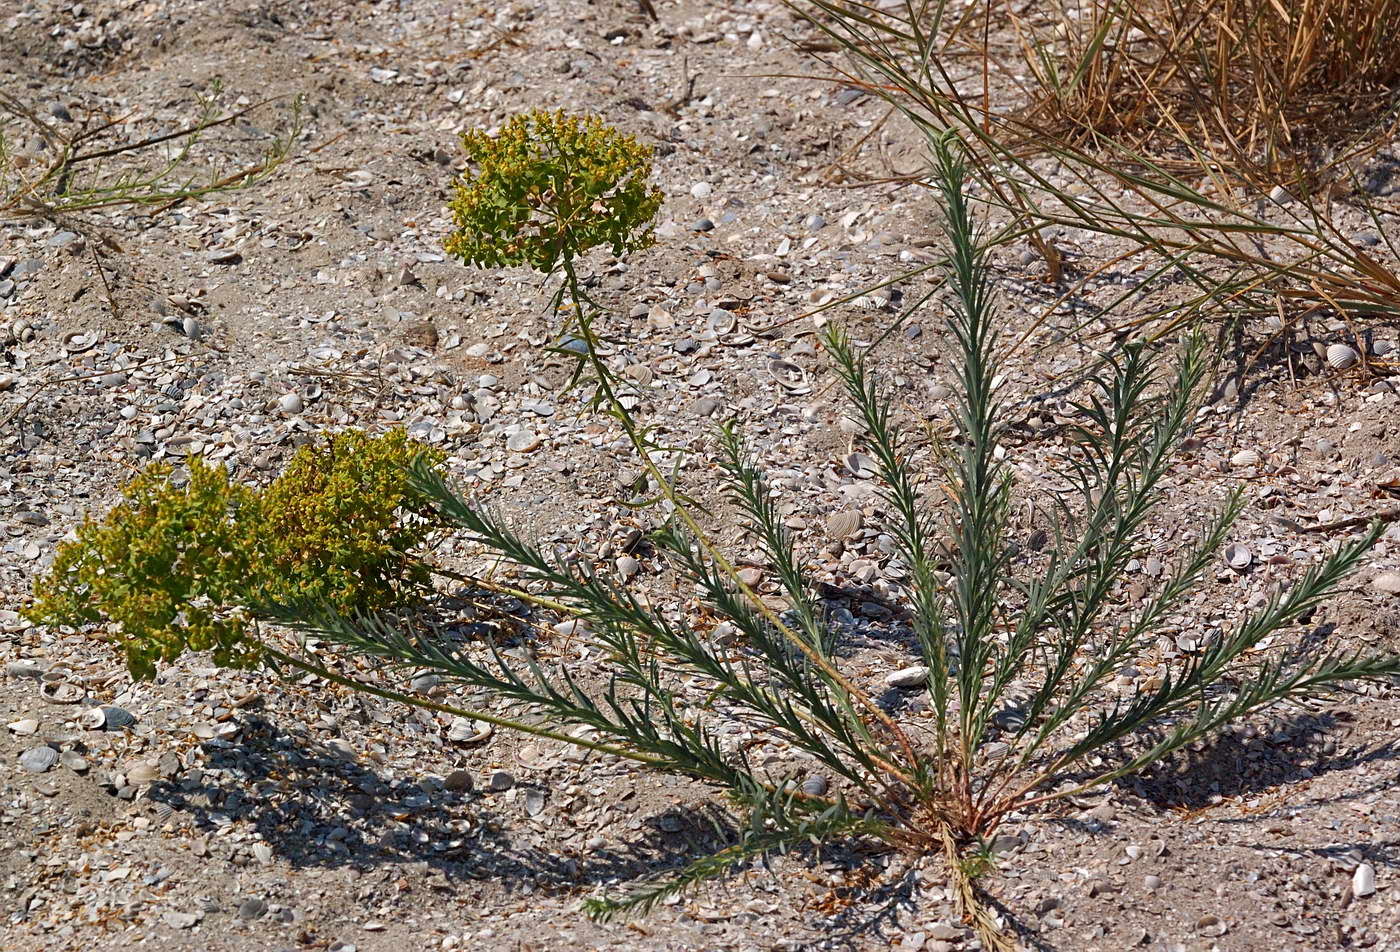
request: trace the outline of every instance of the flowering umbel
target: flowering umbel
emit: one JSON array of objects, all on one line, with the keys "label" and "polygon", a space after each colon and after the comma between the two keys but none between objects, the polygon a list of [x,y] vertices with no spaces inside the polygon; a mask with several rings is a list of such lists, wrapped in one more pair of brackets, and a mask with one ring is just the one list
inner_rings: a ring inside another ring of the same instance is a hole
[{"label": "flowering umbel", "polygon": [[461,138],[471,164],[456,182],[456,196],[449,204],[456,226],[443,245],[447,252],[465,263],[482,268],[526,265],[545,274],[601,245],[617,256],[649,246],[653,241],[652,221],[663,199],[660,189],[647,183],[651,173],[650,150],[595,117],[537,110],[512,117],[494,138],[476,129]]}]

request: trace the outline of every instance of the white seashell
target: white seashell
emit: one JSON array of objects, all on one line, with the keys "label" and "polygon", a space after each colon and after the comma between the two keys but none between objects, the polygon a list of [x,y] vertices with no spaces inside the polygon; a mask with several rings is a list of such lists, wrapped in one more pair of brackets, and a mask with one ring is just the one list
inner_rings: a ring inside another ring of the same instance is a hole
[{"label": "white seashell", "polygon": [[23,770],[33,773],[44,773],[58,762],[59,752],[52,747],[46,745],[25,750],[19,757],[19,765]]},{"label": "white seashell", "polygon": [[1248,547],[1240,543],[1232,543],[1225,548],[1224,555],[1227,562],[1232,568],[1241,571],[1249,567],[1253,561],[1253,554]]},{"label": "white seashell", "polygon": [[94,707],[82,713],[78,719],[79,723],[85,728],[91,730],[102,730],[106,723],[106,716],[101,707]]},{"label": "white seashell", "polygon": [[833,539],[842,540],[846,539],[862,528],[863,522],[862,514],[857,510],[850,510],[834,513],[827,521],[827,532]]},{"label": "white seashell", "polygon": [[1355,365],[1359,359],[1358,351],[1345,344],[1337,343],[1329,346],[1326,351],[1326,358],[1329,365],[1336,370],[1345,370]]},{"label": "white seashell", "polygon": [[1387,340],[1378,340],[1374,342],[1372,350],[1375,356],[1380,357],[1384,357],[1395,351],[1395,344]]},{"label": "white seashell", "polygon": [[624,373],[639,385],[645,387],[650,385],[654,379],[654,373],[650,367],[645,364],[638,363],[632,364],[625,368]]},{"label": "white seashell", "polygon": [[455,717],[448,729],[448,739],[456,742],[470,744],[479,743],[492,737],[493,729],[491,724],[464,717]]},{"label": "white seashell", "polygon": [[729,334],[735,329],[737,321],[735,315],[728,310],[716,308],[710,312],[707,322],[710,332],[719,337]]},{"label": "white seashell", "polygon": [[637,574],[640,569],[640,565],[637,560],[629,556],[622,556],[617,559],[615,564],[618,573],[624,580],[628,579]]},{"label": "white seashell", "polygon": [[861,453],[853,453],[844,458],[844,463],[848,471],[859,478],[870,478],[874,476],[876,471],[876,464],[871,458]]},{"label": "white seashell", "polygon": [[1238,452],[1231,457],[1230,462],[1233,466],[1242,467],[1257,465],[1261,460],[1260,454],[1253,450],[1247,449]]},{"label": "white seashell", "polygon": [[153,783],[161,778],[158,762],[150,760],[142,760],[132,764],[126,771],[128,783],[135,786]]},{"label": "white seashell", "polygon": [[887,686],[899,689],[911,689],[920,687],[926,684],[929,674],[929,667],[917,665],[894,671],[886,675],[883,680]]},{"label": "white seashell", "polygon": [[1374,867],[1368,863],[1360,863],[1354,873],[1352,884],[1352,893],[1354,897],[1363,898],[1376,892],[1375,873]]},{"label": "white seashell", "polygon": [[100,334],[93,332],[70,332],[62,337],[62,346],[70,353],[80,353],[92,348],[100,339]]},{"label": "white seashell", "polygon": [[27,718],[8,723],[7,727],[10,731],[20,736],[28,736],[37,732],[39,727],[39,720],[32,718]]}]

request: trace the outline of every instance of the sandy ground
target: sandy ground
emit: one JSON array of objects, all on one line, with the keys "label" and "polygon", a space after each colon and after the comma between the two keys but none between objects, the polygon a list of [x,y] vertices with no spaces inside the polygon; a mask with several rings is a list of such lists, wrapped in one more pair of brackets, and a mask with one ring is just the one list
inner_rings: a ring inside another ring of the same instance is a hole
[{"label": "sandy ground", "polygon": [[[593,924],[578,911],[582,899],[681,861],[713,837],[711,790],[500,734],[470,745],[449,740],[450,722],[309,682],[223,670],[189,657],[150,683],[132,685],[118,657],[87,635],[33,629],[14,612],[64,534],[146,461],[202,453],[257,481],[324,427],[404,425],[447,450],[454,475],[538,538],[606,560],[648,522],[623,506],[638,476],[612,429],[565,394],[537,279],[467,271],[440,253],[458,133],[532,106],[589,109],[653,145],[666,200],[657,246],[625,263],[595,260],[596,292],[616,308],[608,329],[659,433],[694,452],[682,475],[705,487],[716,417],[738,416],[781,489],[785,517],[823,578],[856,586],[854,628],[841,663],[871,685],[911,659],[873,604],[889,592],[874,487],[843,465],[851,443],[807,310],[932,260],[935,209],[915,187],[853,187],[844,169],[916,169],[919,145],[853,89],[782,76],[822,71],[787,41],[804,31],[780,5],[657,1],[658,23],[627,2],[454,3],[25,2],[0,8],[0,89],[64,132],[120,119],[118,141],[135,142],[187,124],[217,79],[225,109],[253,111],[206,134],[191,159],[216,177],[255,164],[303,100],[293,156],[259,185],[161,209],[120,207],[0,221],[0,521],[3,526],[0,721],[38,723],[0,733],[0,948],[22,950],[175,949],[974,949],[955,913],[937,859],[833,851],[776,859],[632,923]],[[1142,778],[1011,823],[987,886],[1030,947],[1065,951],[1400,949],[1400,903],[1393,888],[1400,831],[1394,692],[1374,687],[1300,710],[1276,710]],[[1346,536],[1292,530],[1394,506],[1400,472],[1400,399],[1390,380],[1329,372],[1312,352],[1344,329],[1320,323],[1292,351],[1272,352],[1236,384],[1223,377],[1153,532],[1154,549],[1169,560],[1187,528],[1243,478],[1251,501],[1234,537],[1254,554],[1248,572],[1222,565],[1182,621],[1183,635],[1222,624]],[[1400,537],[1393,528],[1346,591],[1290,636],[1306,646],[1400,648],[1400,603],[1369,583],[1400,568]],[[1023,476],[1053,457],[1066,405],[1048,383],[1097,345],[1088,332],[1064,331],[1056,345],[1008,358],[1008,387],[1022,407],[1012,462]],[[945,425],[951,370],[940,316],[928,310],[883,345],[885,378],[905,419]],[[998,270],[1008,328],[1018,332],[1056,298],[1032,255],[1008,254]],[[871,340],[924,285],[913,279],[829,313]],[[1071,267],[1094,268],[1113,251],[1065,234]],[[867,530],[833,548],[828,516],[859,510]],[[636,586],[665,595],[666,573],[643,547]],[[23,770],[20,755],[45,742],[65,759],[42,774]],[[45,161],[41,143],[21,125],[8,131],[26,161]],[[97,703],[121,708],[106,730],[88,730],[80,717]],[[1120,586],[1123,600],[1139,599],[1154,575],[1146,563]],[[1352,896],[1358,865],[1375,869],[1376,892]],[[556,657],[587,678],[594,664],[562,645]],[[1074,301],[1047,328],[1080,323]],[[1396,341],[1394,326],[1376,325],[1373,340]]]}]

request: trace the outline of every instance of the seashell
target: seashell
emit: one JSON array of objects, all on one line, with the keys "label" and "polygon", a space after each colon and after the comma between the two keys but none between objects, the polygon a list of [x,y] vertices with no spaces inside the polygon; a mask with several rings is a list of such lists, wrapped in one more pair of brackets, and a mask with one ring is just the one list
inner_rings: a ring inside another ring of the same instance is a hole
[{"label": "seashell", "polygon": [[1376,892],[1375,872],[1374,867],[1368,863],[1361,863],[1357,867],[1353,875],[1351,890],[1353,897],[1364,898]]},{"label": "seashell", "polygon": [[622,392],[617,394],[617,400],[622,409],[629,411],[636,409],[642,402],[641,396],[635,392]]},{"label": "seashell", "polygon": [[1231,465],[1239,467],[1246,467],[1256,465],[1261,461],[1261,457],[1259,453],[1250,449],[1246,449],[1238,452],[1230,458]]},{"label": "seashell", "polygon": [[39,720],[32,718],[27,718],[8,723],[7,728],[13,733],[20,736],[27,736],[35,734],[38,730],[39,726]]},{"label": "seashell", "polygon": [[805,393],[810,391],[806,372],[799,366],[788,361],[777,359],[769,362],[768,367],[769,374],[779,385],[793,393]]},{"label": "seashell", "polygon": [[1249,567],[1253,561],[1253,554],[1248,547],[1240,543],[1232,543],[1224,549],[1224,556],[1228,564],[1237,571],[1241,571]]},{"label": "seashell", "polygon": [[99,341],[101,336],[98,332],[82,331],[75,331],[64,335],[61,341],[63,348],[70,353],[81,353],[93,348]]},{"label": "seashell", "polygon": [[40,694],[43,699],[51,703],[65,704],[78,703],[85,695],[83,689],[77,685],[64,681],[47,681],[42,684]]},{"label": "seashell", "polygon": [[131,764],[126,771],[127,780],[129,784],[135,786],[153,783],[161,778],[159,767],[155,761],[143,760]]},{"label": "seashell", "polygon": [[84,773],[88,768],[88,763],[82,756],[75,751],[71,750],[65,750],[60,755],[60,762],[67,768],[77,773]]},{"label": "seashell", "polygon": [[625,368],[624,373],[631,379],[639,385],[643,387],[650,386],[655,376],[651,368],[645,364],[639,363],[634,363]]},{"label": "seashell", "polygon": [[912,689],[924,686],[927,682],[929,674],[929,668],[921,665],[916,665],[893,671],[886,675],[883,680],[887,686],[899,689]]},{"label": "seashell", "polygon": [[828,518],[826,526],[828,534],[834,539],[841,540],[847,539],[862,528],[863,520],[861,512],[857,510],[848,510],[834,513]]},{"label": "seashell", "polygon": [[870,478],[874,476],[876,471],[876,465],[870,457],[858,452],[847,455],[843,461],[846,468],[851,474],[860,478]]},{"label": "seashell", "polygon": [[568,619],[554,625],[553,629],[557,634],[565,637],[580,636],[589,634],[589,629],[586,621],[579,619]]},{"label": "seashell", "polygon": [[1355,365],[1359,359],[1358,351],[1345,344],[1335,343],[1326,348],[1326,360],[1333,369],[1340,370],[1345,370]]},{"label": "seashell", "polygon": [[106,716],[104,711],[99,707],[95,707],[81,713],[78,718],[80,725],[89,730],[100,730],[104,728],[106,721]]},{"label": "seashell", "polygon": [[1378,357],[1384,357],[1392,353],[1395,349],[1395,344],[1387,340],[1378,340],[1374,342],[1372,349],[1374,355]]},{"label": "seashell", "polygon": [[103,729],[110,730],[119,730],[135,723],[136,717],[126,710],[116,706],[105,705],[96,709],[103,715]]},{"label": "seashell", "polygon": [[471,744],[483,742],[491,737],[493,733],[492,725],[469,718],[456,716],[450,724],[447,734],[449,740],[460,743]]},{"label": "seashell", "polygon": [[710,312],[707,322],[708,330],[719,338],[734,331],[737,321],[735,315],[727,310],[716,308]]},{"label": "seashell", "polygon": [[44,773],[57,763],[59,758],[59,752],[50,746],[44,745],[25,750],[19,757],[19,765],[23,770],[33,773]]}]

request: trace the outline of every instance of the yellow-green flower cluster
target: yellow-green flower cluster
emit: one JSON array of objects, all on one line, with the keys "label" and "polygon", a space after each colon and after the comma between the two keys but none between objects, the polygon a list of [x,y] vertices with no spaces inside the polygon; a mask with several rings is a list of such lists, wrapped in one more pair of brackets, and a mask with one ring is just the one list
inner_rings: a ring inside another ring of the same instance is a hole
[{"label": "yellow-green flower cluster", "polygon": [[435,466],[443,458],[396,431],[377,437],[350,430],[298,450],[283,473],[262,491],[236,484],[222,467],[191,459],[187,484],[173,485],[169,466],[154,463],[123,488],[123,501],[100,521],[89,518],[78,530],[76,540],[60,546],[50,573],[38,582],[26,616],[41,624],[102,624],[125,653],[129,670],[138,678],[153,677],[158,662],[171,662],[186,650],[209,651],[220,666],[252,667],[262,656],[245,605],[323,602],[343,612],[387,608],[427,581],[427,568],[412,555],[437,526],[430,508],[409,486],[407,467],[424,452]]},{"label": "yellow-green flower cluster", "polygon": [[606,246],[617,256],[652,244],[652,222],[663,200],[660,189],[649,185],[650,151],[631,138],[604,124],[596,117],[534,111],[511,118],[495,138],[474,130],[461,138],[471,164],[456,183],[456,196],[450,203],[455,229],[445,242],[446,251],[464,262],[481,268],[525,265],[546,273],[596,247]]}]

